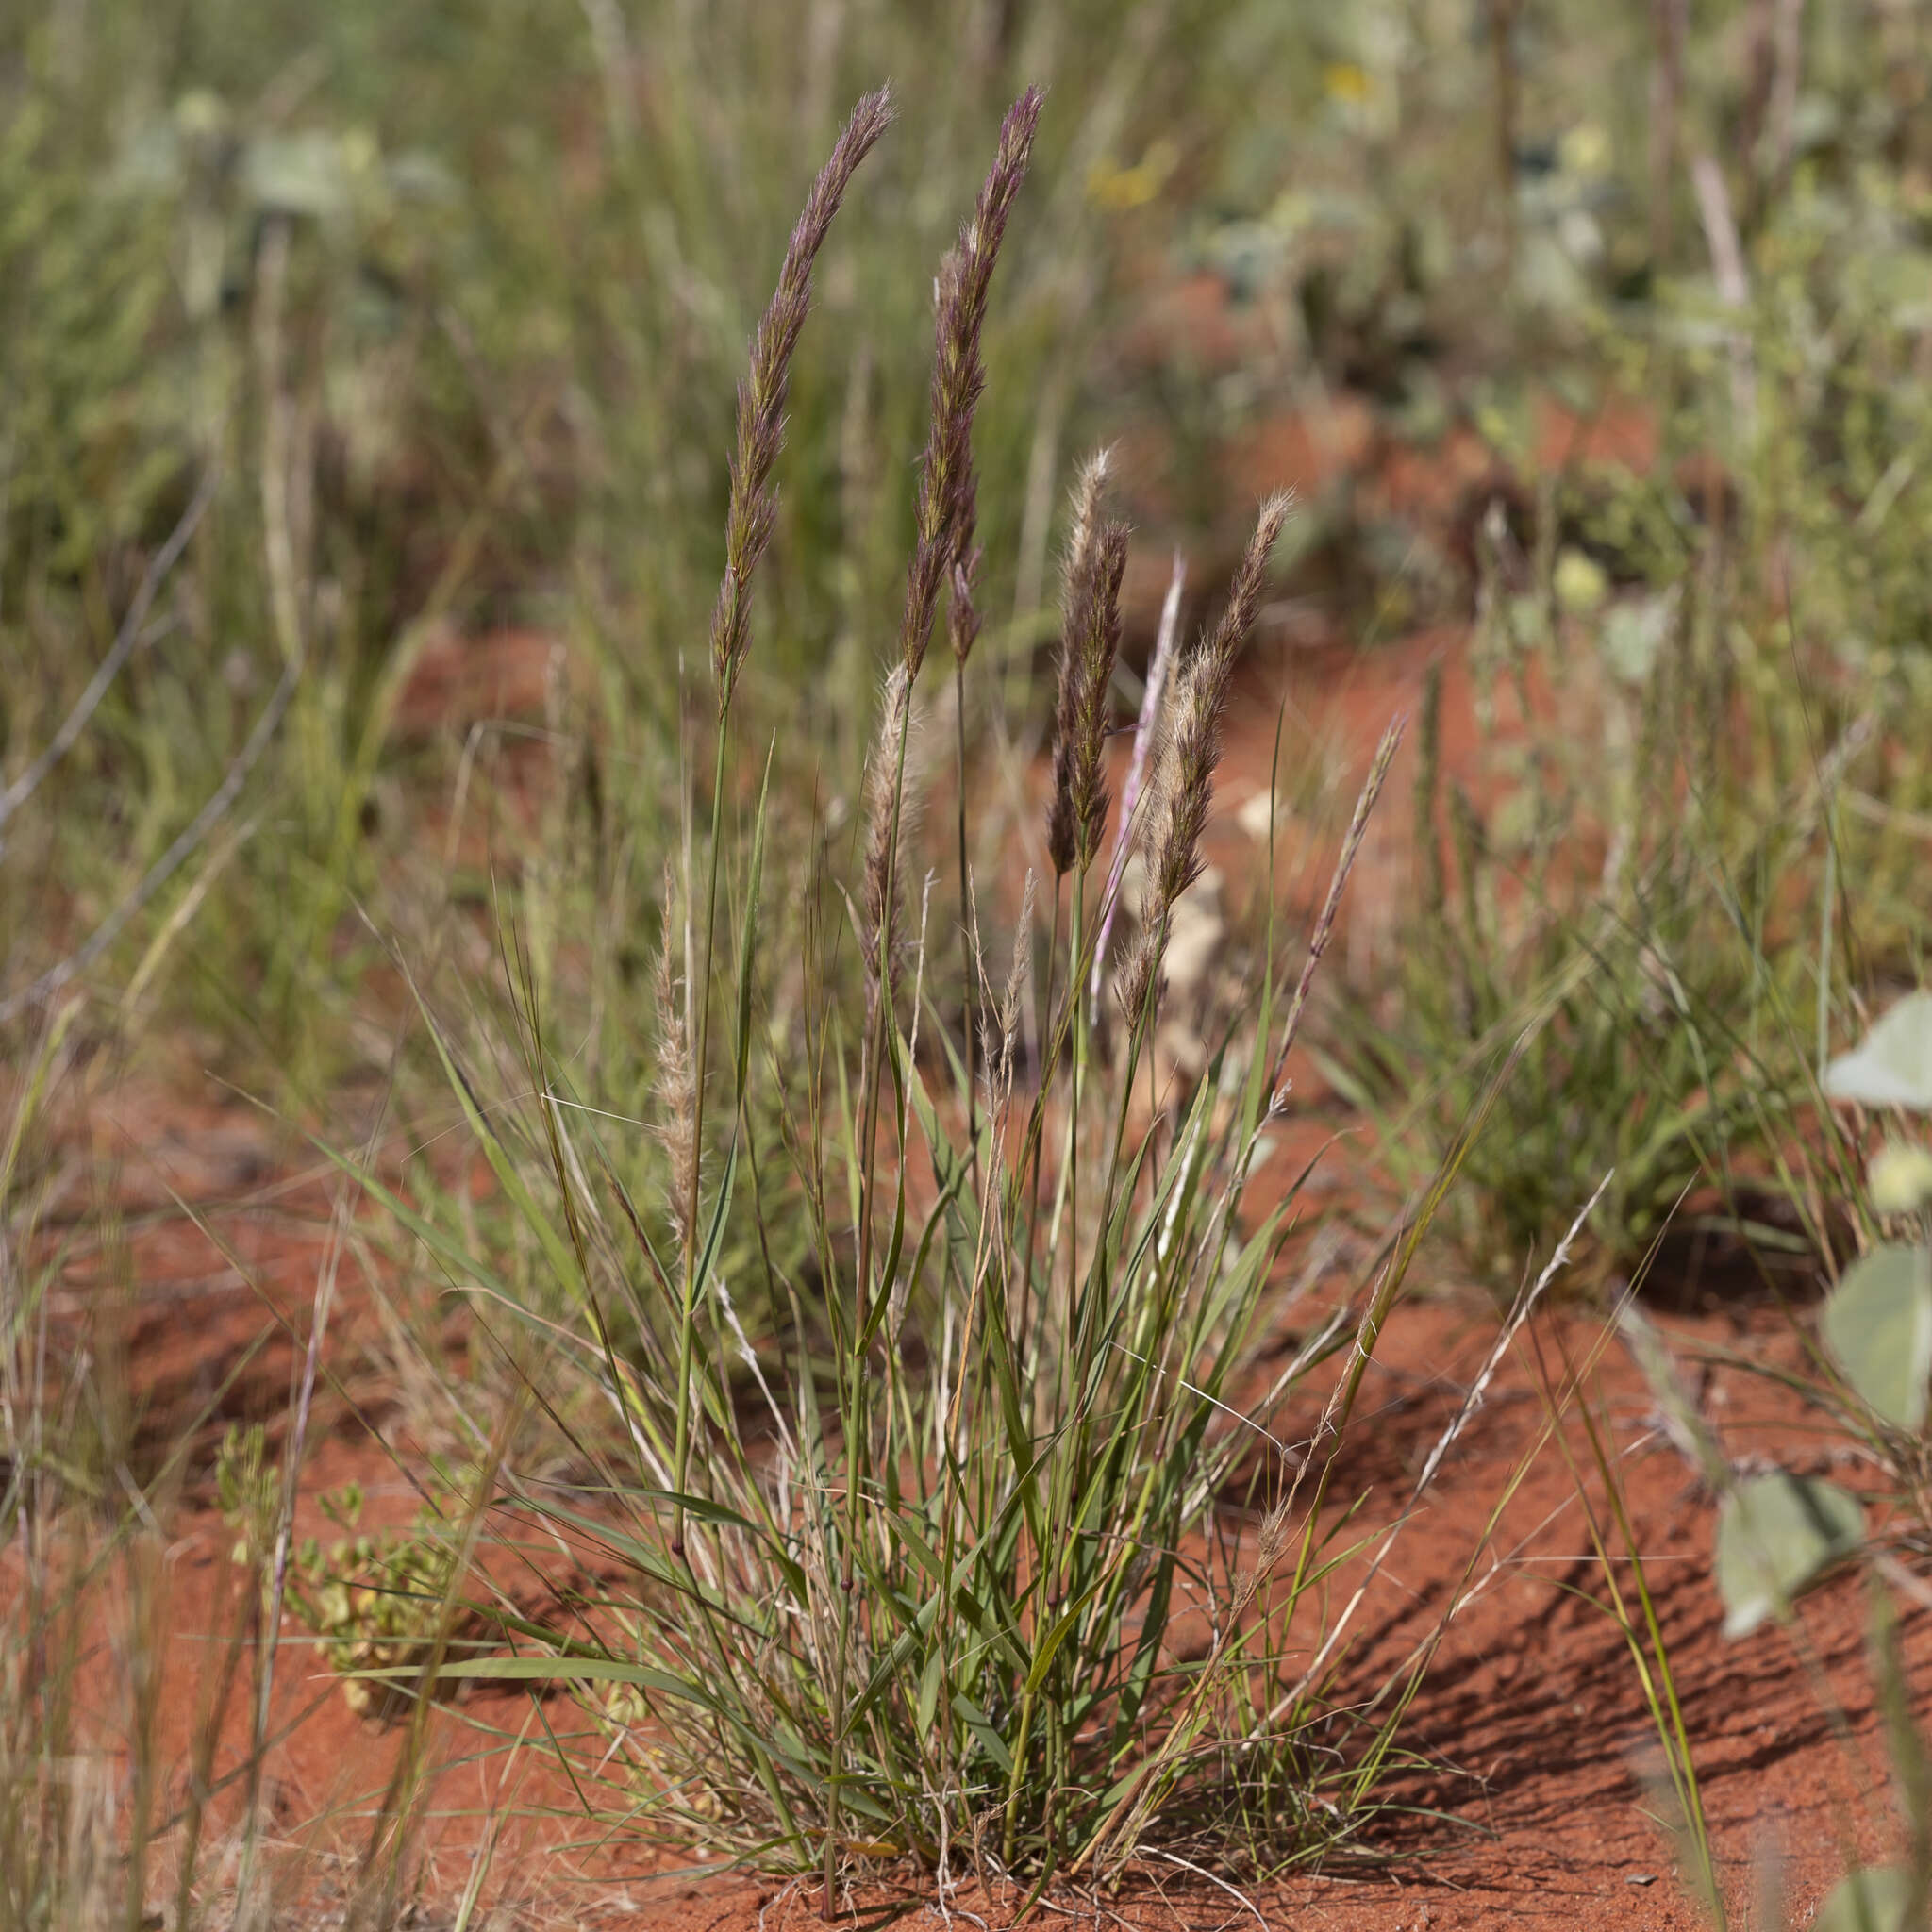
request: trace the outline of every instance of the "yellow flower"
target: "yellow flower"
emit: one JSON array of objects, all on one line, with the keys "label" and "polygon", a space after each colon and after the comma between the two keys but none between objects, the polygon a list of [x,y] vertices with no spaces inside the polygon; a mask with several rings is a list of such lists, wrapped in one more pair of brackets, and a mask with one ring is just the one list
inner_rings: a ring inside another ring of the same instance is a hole
[{"label": "yellow flower", "polygon": [[1568,130],[1559,142],[1560,162],[1568,173],[1580,176],[1594,176],[1607,172],[1610,157],[1610,140],[1605,129],[1595,123],[1585,122]]},{"label": "yellow flower", "polygon": [[1127,210],[1146,205],[1157,197],[1178,163],[1180,152],[1174,142],[1163,136],[1152,142],[1139,162],[1124,169],[1106,161],[1096,162],[1090,171],[1087,183],[1090,198],[1099,206],[1115,210]]},{"label": "yellow flower", "polygon": [[1603,567],[1582,551],[1566,547],[1557,558],[1554,572],[1553,586],[1558,604],[1567,611],[1575,615],[1587,615],[1601,607],[1608,592],[1608,579]]},{"label": "yellow flower", "polygon": [[1355,63],[1333,63],[1324,69],[1324,91],[1331,99],[1353,106],[1363,105],[1374,92],[1374,79],[1363,67]]},{"label": "yellow flower", "polygon": [[1932,1152],[1921,1145],[1888,1143],[1873,1160],[1868,1170],[1868,1187],[1873,1208],[1882,1216],[1914,1212],[1932,1200]]}]

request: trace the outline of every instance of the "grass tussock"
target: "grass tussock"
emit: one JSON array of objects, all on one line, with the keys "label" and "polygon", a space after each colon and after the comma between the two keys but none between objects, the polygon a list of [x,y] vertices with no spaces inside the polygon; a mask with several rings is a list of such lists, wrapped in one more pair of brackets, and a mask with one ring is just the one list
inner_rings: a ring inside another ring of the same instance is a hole
[{"label": "grass tussock", "polygon": [[[1232,665],[1251,627],[1287,503],[1265,504],[1224,612],[1180,658],[1143,805],[1123,830],[1154,881],[1101,1011],[1086,994],[1120,869],[1102,865],[1108,801],[1103,760],[1128,532],[1106,511],[1103,463],[1083,472],[1064,573],[1065,628],[1045,825],[1055,878],[1043,960],[1030,872],[1007,894],[978,888],[964,935],[973,994],[956,1031],[933,1002],[930,888],[914,884],[913,692],[941,593],[970,597],[976,338],[1006,210],[1019,188],[1040,101],[1028,93],[1009,114],[976,211],[940,278],[933,404],[899,654],[884,687],[851,908],[864,981],[845,995],[835,930],[813,930],[795,1020],[781,1037],[770,1025],[772,989],[791,973],[762,948],[768,805],[733,840],[722,780],[757,542],[739,544],[719,600],[717,800],[664,951],[700,962],[658,1025],[698,1045],[661,1091],[675,1192],[659,1209],[616,1191],[595,1117],[547,1101],[534,1131],[551,1154],[547,1176],[518,1167],[498,1124],[472,1120],[622,1393],[630,1451],[570,1496],[522,1484],[508,1508],[615,1560],[622,1579],[517,1656],[446,1666],[455,1676],[575,1683],[602,1744],[595,1789],[641,1826],[781,1870],[819,1872],[828,1902],[867,1867],[908,1860],[939,1881],[1104,1882],[1160,1848],[1264,1873],[1322,1854],[1353,1830],[1392,1745],[1393,1724],[1333,1707],[1318,1601],[1341,1551],[1322,1507],[1329,1466],[1416,1234],[1397,1244],[1356,1324],[1339,1310],[1263,1385],[1251,1352],[1295,1207],[1292,1189],[1248,1203],[1311,974],[1395,737],[1385,747],[1293,998],[1269,960],[1192,1089],[1158,1085],[1150,1054],[1172,910],[1197,874]],[[804,1268],[767,1268],[766,1296],[791,1314],[776,1343],[748,1336],[719,1249],[737,1189],[767,1167],[759,1124],[774,1116],[811,1239]],[[799,274],[790,256],[741,397],[742,450],[772,447]],[[1314,1447],[1291,1454],[1257,1421],[1299,1399],[1324,1409]],[[875,100],[859,108],[811,202],[821,207],[884,116]],[[757,530],[766,471],[748,456],[738,465],[730,528]],[[980,947],[1003,901],[1020,907],[998,992]],[[733,1121],[721,1168],[692,1158],[709,1106]],[[525,1011],[547,1094],[562,1077]],[[614,1308],[636,1345],[617,1360]]]}]

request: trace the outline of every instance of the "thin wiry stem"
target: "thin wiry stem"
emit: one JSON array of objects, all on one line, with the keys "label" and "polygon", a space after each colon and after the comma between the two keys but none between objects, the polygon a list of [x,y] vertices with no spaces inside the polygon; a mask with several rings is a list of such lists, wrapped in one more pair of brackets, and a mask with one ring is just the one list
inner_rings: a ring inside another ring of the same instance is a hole
[{"label": "thin wiry stem", "polygon": [[1321,913],[1312,931],[1306,959],[1285,1021],[1271,1076],[1271,1090],[1278,1093],[1287,1058],[1296,1039],[1317,970],[1332,936],[1344,889],[1360,851],[1366,832],[1406,728],[1407,717],[1397,716],[1386,728],[1355,809]]},{"label": "thin wiry stem", "polygon": [[976,518],[976,485],[970,467],[970,446],[965,509],[955,537],[956,553],[952,566],[948,611],[949,638],[953,653],[957,766],[957,820],[960,935],[964,971],[963,1066],[967,1106],[968,1157],[976,1182],[978,1161],[977,1134],[976,1042],[979,1030],[977,916],[971,884],[967,815],[967,767],[965,667],[982,623],[974,596],[983,553],[973,542]]},{"label": "thin wiry stem", "polygon": [[[702,1148],[728,722],[732,697],[749,642],[749,597],[754,575],[775,522],[776,498],[770,475],[782,441],[791,358],[809,306],[812,267],[851,178],[891,121],[891,96],[883,88],[860,99],[818,176],[791,235],[774,292],[752,342],[748,373],[739,391],[738,438],[732,459],[724,570],[712,619],[711,646],[718,708],[701,987],[698,991],[691,1136],[692,1145]],[[674,1457],[673,1553],[683,1556],[699,1241],[699,1162],[691,1162],[684,1224],[684,1257]]]}]

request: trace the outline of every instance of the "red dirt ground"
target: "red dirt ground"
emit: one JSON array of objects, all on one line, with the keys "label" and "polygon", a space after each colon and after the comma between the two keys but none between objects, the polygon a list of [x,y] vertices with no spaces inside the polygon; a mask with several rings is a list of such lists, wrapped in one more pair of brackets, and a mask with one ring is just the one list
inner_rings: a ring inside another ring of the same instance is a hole
[{"label": "red dirt ground", "polygon": [[[1584,1316],[1554,1310],[1534,1324],[1363,1603],[1342,1683],[1364,1697],[1439,1624],[1479,1545],[1478,1584],[1451,1621],[1410,1718],[1407,1740],[1432,1765],[1391,1788],[1407,1804],[1459,1822],[1391,1821],[1375,1840],[1392,1862],[1366,1876],[1304,1876],[1268,1889],[1249,1907],[1177,1871],[1096,1913],[1094,1923],[1374,1928],[1591,1925],[1624,1932],[1699,1924],[1677,1882],[1641,1776],[1655,1741],[1622,1637],[1579,1593],[1602,1588],[1583,1534],[1577,1488],[1556,1453],[1537,1456],[1486,1543],[1481,1533],[1543,1422],[1533,1363],[1586,1350],[1595,1330]],[[325,1170],[303,1167],[249,1107],[160,1084],[107,1091],[75,1124],[78,1145],[117,1167],[126,1244],[119,1254],[75,1252],[64,1293],[68,1312],[111,1291],[125,1299],[127,1374],[158,1443],[194,1419],[282,1418],[336,1198]],[[1863,1655],[1864,1602],[1850,1583],[1808,1598],[1803,1616],[1817,1674],[1774,1630],[1726,1642],[1707,1565],[1713,1514],[1689,1470],[1657,1440],[1649,1394],[1620,1348],[1609,1349],[1595,1390],[1607,1413],[1689,1719],[1734,1907],[1750,1896],[1754,1858],[1780,1855],[1800,1924],[1854,1852],[1882,1854],[1893,1823]],[[721,1932],[817,1922],[816,1895],[743,1878],[582,1864],[567,1783],[540,1751],[505,1752],[530,1714],[511,1698],[483,1696],[435,1715],[426,1900],[446,1912],[494,1815],[510,1816],[484,1895],[501,1908],[491,1928],[647,1924]],[[1487,1303],[1446,1288],[1398,1311],[1368,1382],[1369,1408],[1337,1493],[1369,1496],[1368,1521],[1390,1522],[1496,1332]],[[354,1864],[402,1733],[351,1716],[324,1671],[291,1645],[280,1662],[265,1784],[283,1838]],[[396,1425],[376,1257],[345,1252],[327,1352],[344,1381],[325,1394],[303,1489],[302,1529],[325,1529],[313,1498],[353,1476],[369,1490],[374,1522],[408,1517],[412,1444],[375,1439]],[[1291,699],[1357,773],[1389,714],[1413,708],[1427,659],[1445,656],[1444,764],[1467,769],[1479,747],[1460,636],[1442,631],[1361,657],[1313,654],[1289,671]],[[234,1613],[226,1533],[207,1502],[187,1497],[171,1525],[163,1568],[168,1657],[158,1730],[165,1762],[185,1767],[218,1631]],[[1755,1379],[1719,1369],[1702,1393],[1731,1451],[1824,1468],[1822,1441]],[[1355,1124],[1309,1079],[1286,1134],[1296,1155],[1342,1137],[1326,1161],[1327,1203],[1384,1213]],[[1274,735],[1273,702],[1239,707],[1214,838],[1231,867],[1257,848],[1232,818],[1266,776]],[[1355,891],[1370,929],[1407,889],[1405,762]],[[1761,1310],[1718,1308],[1672,1323],[1682,1338],[1779,1346],[1779,1324]],[[1932,1618],[1911,1611],[1905,1631],[1914,1692],[1932,1691]],[[529,686],[504,645],[487,673],[497,691]],[[104,1647],[92,1687],[107,1718],[116,1664]],[[1037,1922],[1087,1918],[1093,1905],[1067,1898]],[[231,1714],[220,1763],[238,1762],[245,1731]],[[1000,1925],[1010,1901],[955,1901]],[[175,1209],[175,1195],[208,1210],[209,1233]]]}]

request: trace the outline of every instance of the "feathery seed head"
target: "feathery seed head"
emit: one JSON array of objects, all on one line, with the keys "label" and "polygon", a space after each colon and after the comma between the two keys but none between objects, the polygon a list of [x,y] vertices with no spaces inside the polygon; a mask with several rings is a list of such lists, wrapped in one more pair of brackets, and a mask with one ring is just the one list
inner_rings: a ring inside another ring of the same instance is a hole
[{"label": "feathery seed head", "polygon": [[1015,102],[1003,122],[995,158],[980,191],[975,212],[942,262],[936,285],[936,339],[927,445],[922,458],[916,506],[918,537],[908,579],[901,642],[901,659],[916,677],[929,641],[940,590],[970,547],[976,491],[972,454],[972,424],[986,380],[981,340],[991,277],[1013,205],[1025,175],[1043,96],[1032,87]]},{"label": "feathery seed head", "polygon": [[1235,662],[1258,611],[1269,556],[1291,508],[1291,498],[1278,493],[1264,502],[1221,622],[1179,668],[1170,702],[1170,717],[1156,765],[1143,845],[1149,881],[1140,938],[1129,954],[1120,982],[1121,999],[1130,1020],[1138,1017],[1158,972],[1174,905],[1201,874],[1200,843],[1211,807],[1213,779],[1221,753],[1221,724]]},{"label": "feathery seed head", "polygon": [[812,267],[855,172],[891,123],[892,112],[889,92],[882,89],[860,99],[813,186],[791,236],[774,291],[753,337],[747,375],[739,386],[737,437],[730,462],[730,495],[726,530],[726,561],[711,623],[711,650],[721,712],[727,709],[749,641],[749,599],[752,581],[775,523],[776,496],[770,475],[783,441],[791,364],[810,303]]},{"label": "feathery seed head", "polygon": [[1072,491],[1072,511],[1062,585],[1071,589],[1085,568],[1112,469],[1113,447],[1105,446],[1091,454],[1082,465]]},{"label": "feathery seed head", "polygon": [[1292,508],[1292,493],[1279,491],[1264,500],[1258,511],[1256,528],[1237,571],[1221,621],[1200,650],[1224,659],[1230,666],[1254,627],[1265,586],[1269,558]]},{"label": "feathery seed head", "polygon": [[1284,1500],[1271,1510],[1264,1520],[1257,1541],[1257,1571],[1264,1576],[1273,1571],[1286,1554],[1290,1545],[1289,1529],[1291,1507],[1289,1501]]},{"label": "feathery seed head", "polygon": [[1109,802],[1104,775],[1109,686],[1121,639],[1120,595],[1129,536],[1125,525],[1110,521],[1090,536],[1078,573],[1068,584],[1053,763],[1054,790],[1049,811],[1048,848],[1058,872],[1087,869],[1097,853]]},{"label": "feathery seed head", "polygon": [[869,986],[875,991],[885,982],[894,954],[904,898],[899,872],[908,818],[902,785],[911,717],[911,676],[904,663],[893,666],[885,682],[878,732],[866,771],[867,839],[863,883],[861,950]]},{"label": "feathery seed head", "polygon": [[[1104,716],[1105,682],[1096,693],[1090,689],[1097,651],[1103,649],[1101,606],[1105,594],[1098,557],[1101,515],[1111,458],[1110,450],[1103,447],[1082,464],[1073,489],[1069,537],[1062,566],[1060,652],[1053,733],[1053,769],[1047,829],[1048,853],[1057,874],[1063,875],[1079,863],[1084,730],[1096,708]],[[1113,590],[1113,651],[1118,649],[1118,580]],[[1120,531],[1124,558],[1124,526],[1111,525]]]}]

